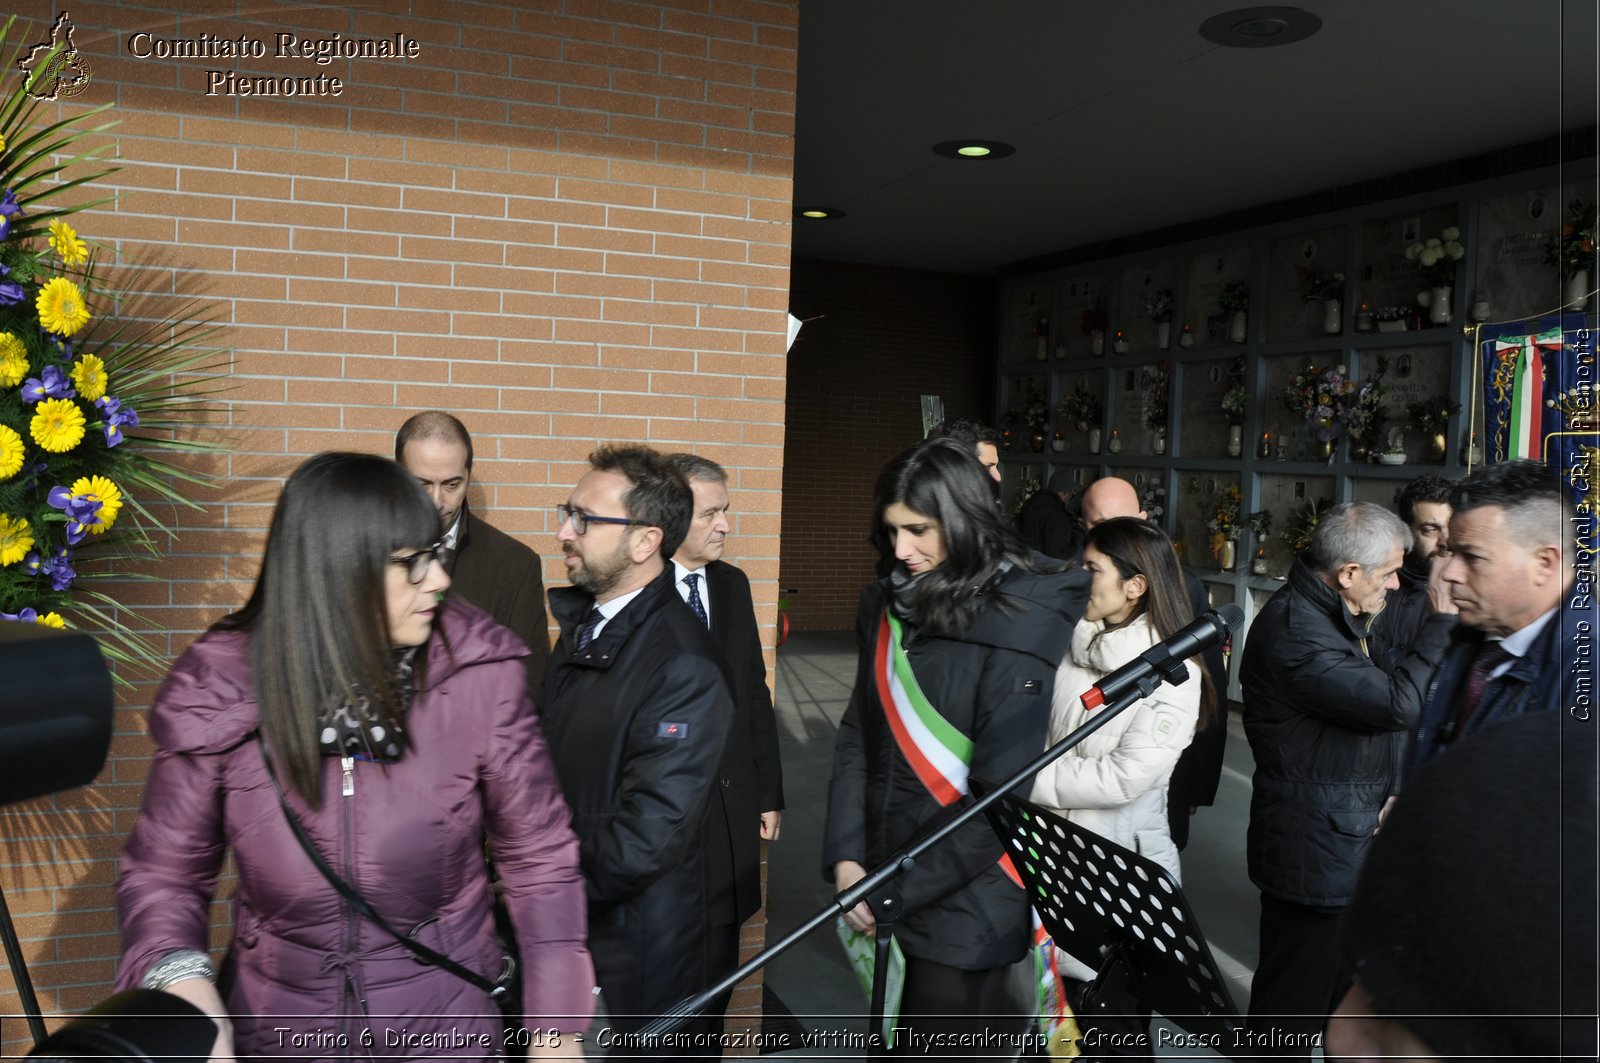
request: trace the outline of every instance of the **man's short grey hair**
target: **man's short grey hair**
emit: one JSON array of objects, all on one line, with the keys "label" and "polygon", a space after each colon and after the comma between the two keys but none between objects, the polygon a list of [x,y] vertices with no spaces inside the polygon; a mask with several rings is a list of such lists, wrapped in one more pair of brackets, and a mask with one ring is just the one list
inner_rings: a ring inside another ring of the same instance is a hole
[{"label": "man's short grey hair", "polygon": [[1388,561],[1397,544],[1403,553],[1411,548],[1413,537],[1408,527],[1392,512],[1378,504],[1367,502],[1346,502],[1333,507],[1319,520],[1307,552],[1307,562],[1318,574],[1331,575],[1345,564],[1354,563],[1369,571],[1379,568]]},{"label": "man's short grey hair", "polygon": [[668,454],[665,460],[683,475],[686,480],[716,483],[725,483],[727,479],[727,472],[720,464],[700,456],[684,452]]}]

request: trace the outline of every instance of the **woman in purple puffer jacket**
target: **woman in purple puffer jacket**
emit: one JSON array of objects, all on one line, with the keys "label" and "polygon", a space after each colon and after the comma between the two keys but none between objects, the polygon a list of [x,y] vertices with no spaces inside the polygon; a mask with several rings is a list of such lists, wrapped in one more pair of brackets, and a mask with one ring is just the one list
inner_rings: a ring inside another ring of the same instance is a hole
[{"label": "woman in purple puffer jacket", "polygon": [[[262,570],[248,603],[197,640],[173,667],[149,714],[157,749],[139,818],[126,847],[117,894],[123,945],[119,989],[143,985],[181,995],[219,1020],[218,1055],[312,1058],[567,1055],[591,1016],[593,985],[577,844],[525,683],[526,645],[480,610],[441,597],[450,580],[438,562],[439,517],[419,485],[396,464],[376,456],[331,453],[312,458],[290,477],[273,517]],[[508,1036],[488,990],[442,967],[426,963],[342,898],[295,836],[291,814],[325,861],[385,922],[491,983],[502,975],[508,955],[494,933],[493,894],[483,854],[487,838],[517,938],[527,1032]],[[210,969],[208,909],[225,852],[231,848],[238,869],[234,938],[219,975]]]}]

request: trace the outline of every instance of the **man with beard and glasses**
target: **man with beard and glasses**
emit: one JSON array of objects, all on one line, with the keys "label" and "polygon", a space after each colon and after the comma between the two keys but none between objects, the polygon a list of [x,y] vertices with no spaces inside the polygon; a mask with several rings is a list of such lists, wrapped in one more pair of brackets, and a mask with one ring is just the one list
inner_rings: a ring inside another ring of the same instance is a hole
[{"label": "man with beard and glasses", "polygon": [[[734,708],[710,632],[676,591],[670,560],[689,528],[694,500],[687,480],[660,455],[647,447],[607,445],[590,455],[591,466],[559,509],[558,538],[572,587],[551,590],[549,603],[562,631],[548,667],[540,705],[545,732],[578,837],[588,902],[588,939],[611,1031],[625,1035],[711,981],[705,827]],[[702,1020],[685,1027],[670,1045],[618,1044],[628,1054],[717,1057],[721,1049],[709,1036],[721,1021]]]}]

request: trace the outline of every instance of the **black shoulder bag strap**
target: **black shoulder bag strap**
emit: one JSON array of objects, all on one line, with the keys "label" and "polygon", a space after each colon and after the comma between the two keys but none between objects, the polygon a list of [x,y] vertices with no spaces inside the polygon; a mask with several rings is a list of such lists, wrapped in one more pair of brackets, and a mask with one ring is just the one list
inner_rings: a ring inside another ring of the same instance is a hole
[{"label": "black shoulder bag strap", "polygon": [[317,849],[288,804],[262,735],[257,731],[256,738],[268,773],[286,818],[295,837],[319,872],[356,912],[392,937],[426,963],[440,968],[487,993],[498,1002],[505,996],[515,970],[515,958],[508,953],[505,957],[506,966],[499,981],[492,981],[452,959],[394,928],[345,880],[336,873]]}]

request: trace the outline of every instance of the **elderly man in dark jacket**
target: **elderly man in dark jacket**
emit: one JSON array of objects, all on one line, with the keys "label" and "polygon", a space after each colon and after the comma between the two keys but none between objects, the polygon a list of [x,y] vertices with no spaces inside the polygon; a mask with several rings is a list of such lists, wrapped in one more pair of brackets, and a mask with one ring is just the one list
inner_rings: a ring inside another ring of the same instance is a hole
[{"label": "elderly man in dark jacket", "polygon": [[1394,515],[1376,504],[1355,502],[1335,506],[1320,521],[1309,549],[1293,563],[1287,585],[1276,593],[1251,624],[1241,663],[1245,728],[1256,762],[1247,847],[1250,877],[1262,892],[1260,958],[1250,994],[1253,1045],[1291,1048],[1287,1055],[1306,1058],[1341,988],[1337,916],[1353,895],[1356,877],[1401,764],[1408,730],[1417,721],[1428,676],[1442,657],[1454,619],[1441,585],[1435,590],[1434,609],[1410,648],[1387,673],[1371,656],[1370,630],[1396,580],[1411,533]]},{"label": "elderly man in dark jacket", "polygon": [[[560,509],[559,539],[573,586],[550,591],[551,608],[562,632],[548,667],[541,706],[546,736],[573,819],[589,901],[589,945],[612,1029],[627,1034],[684,997],[705,988],[713,978],[706,944],[709,921],[704,834],[733,707],[717,650],[706,628],[676,592],[668,559],[691,523],[692,495],[684,477],[655,452],[643,447],[608,447],[591,454],[591,468]],[[650,1047],[648,1055],[682,1054]],[[716,1056],[702,1045],[691,1054]],[[704,1023],[685,1030],[707,1033]]]}]

